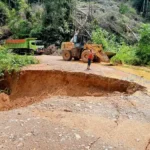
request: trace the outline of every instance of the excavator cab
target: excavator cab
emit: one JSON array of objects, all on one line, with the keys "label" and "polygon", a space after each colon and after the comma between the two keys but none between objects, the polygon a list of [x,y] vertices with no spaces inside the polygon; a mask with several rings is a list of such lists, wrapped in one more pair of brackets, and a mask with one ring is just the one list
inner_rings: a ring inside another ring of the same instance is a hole
[{"label": "excavator cab", "polygon": [[75,34],[71,41],[72,42],[75,44],[75,48],[81,49],[84,48],[84,44],[86,43],[86,38],[81,34],[75,35],[77,34]]}]

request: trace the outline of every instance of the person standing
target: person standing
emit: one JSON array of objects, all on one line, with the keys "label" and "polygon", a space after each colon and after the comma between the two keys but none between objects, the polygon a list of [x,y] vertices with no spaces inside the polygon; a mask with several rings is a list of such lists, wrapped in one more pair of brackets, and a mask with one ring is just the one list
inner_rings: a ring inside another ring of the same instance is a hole
[{"label": "person standing", "polygon": [[92,62],[93,54],[92,50],[90,50],[88,57],[88,63],[87,70],[90,70],[91,62]]}]

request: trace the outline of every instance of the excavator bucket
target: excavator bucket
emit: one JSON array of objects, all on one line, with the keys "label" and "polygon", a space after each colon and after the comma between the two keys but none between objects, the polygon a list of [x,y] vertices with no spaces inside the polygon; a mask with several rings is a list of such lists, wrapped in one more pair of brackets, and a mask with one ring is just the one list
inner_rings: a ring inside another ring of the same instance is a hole
[{"label": "excavator bucket", "polygon": [[105,52],[101,51],[97,52],[95,54],[99,59],[100,57],[101,62],[104,62],[109,63],[110,61],[108,57]]},{"label": "excavator bucket", "polygon": [[85,44],[84,49],[91,50],[95,53],[95,55],[99,58],[101,62],[104,62],[109,63],[110,62],[109,58],[105,52],[104,53],[102,45],[96,44]]}]

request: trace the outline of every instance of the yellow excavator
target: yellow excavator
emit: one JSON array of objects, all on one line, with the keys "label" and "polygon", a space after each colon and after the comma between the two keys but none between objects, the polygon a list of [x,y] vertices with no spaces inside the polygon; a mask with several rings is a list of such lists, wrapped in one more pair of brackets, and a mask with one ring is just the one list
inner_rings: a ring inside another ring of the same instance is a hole
[{"label": "yellow excavator", "polygon": [[[75,35],[71,41],[69,42],[63,42],[61,46],[62,54],[64,60],[67,61],[71,61],[73,57],[75,59],[73,60],[78,60],[82,59],[83,62],[88,62],[88,57],[90,50],[92,50],[94,54],[93,58],[93,62],[104,62],[108,63],[109,62],[109,58],[107,54],[103,51],[103,49],[102,45],[96,44],[91,44],[87,42],[86,43],[82,36],[81,37],[79,41],[77,42],[76,33]],[[76,40],[74,40],[75,38]]]},{"label": "yellow excavator", "polygon": [[92,9],[91,1],[89,0],[89,5],[88,12],[86,13],[76,7],[74,7],[71,15],[73,20],[73,24],[76,30],[74,36],[71,40],[70,42],[63,42],[61,46],[62,54],[63,58],[65,61],[69,61],[73,59],[71,58],[74,58],[74,60],[78,60],[82,59],[83,62],[87,62],[88,60],[88,55],[90,51],[91,50],[92,50],[94,54],[93,58],[93,62],[104,62],[108,63],[110,58],[115,55],[115,53],[109,52],[104,52],[103,50],[103,46],[98,44],[92,44],[87,41],[91,40],[91,36],[89,31],[91,31],[91,30],[87,24],[91,24],[91,21],[93,20]]}]

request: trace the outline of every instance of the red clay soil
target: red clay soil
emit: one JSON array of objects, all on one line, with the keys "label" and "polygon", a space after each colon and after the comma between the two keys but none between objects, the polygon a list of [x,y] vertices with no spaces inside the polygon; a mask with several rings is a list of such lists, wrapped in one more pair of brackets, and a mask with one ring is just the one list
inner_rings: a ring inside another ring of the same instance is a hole
[{"label": "red clay soil", "polygon": [[1,93],[0,96],[0,110],[2,110],[7,109],[11,107],[11,104],[10,99],[8,95],[4,93]]},{"label": "red clay soil", "polygon": [[22,72],[18,74],[8,75],[5,76],[5,80],[0,85],[3,85],[3,88],[9,88],[11,92],[10,97],[5,94],[0,94],[0,110],[7,110],[20,107],[24,107],[26,106],[42,100],[42,99],[47,98],[53,96],[71,96],[75,97],[80,96],[104,96],[114,94],[113,92],[122,92],[127,94],[131,94],[138,90],[142,90],[145,88],[137,84],[126,81],[110,78],[99,76],[98,75],[73,72],[68,72],[55,70],[43,71],[31,71],[27,70],[29,71],[22,71]]}]

